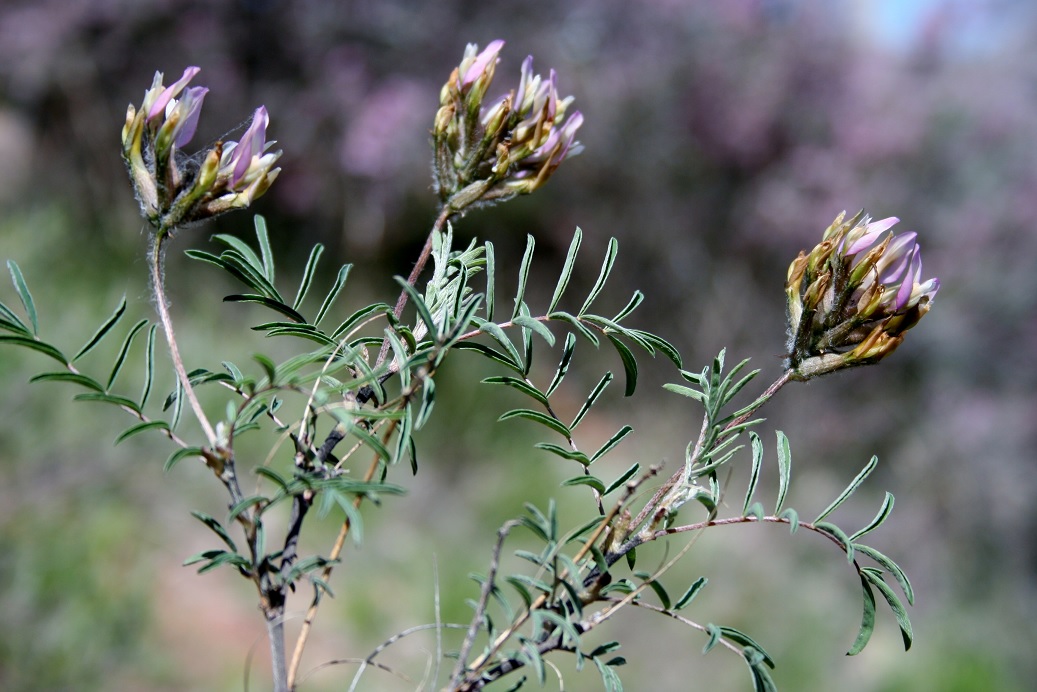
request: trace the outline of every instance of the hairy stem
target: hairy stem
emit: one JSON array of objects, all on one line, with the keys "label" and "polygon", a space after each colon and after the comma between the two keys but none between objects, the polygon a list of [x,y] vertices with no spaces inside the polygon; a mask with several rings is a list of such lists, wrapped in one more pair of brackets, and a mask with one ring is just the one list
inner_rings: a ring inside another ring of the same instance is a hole
[{"label": "hairy stem", "polygon": [[[449,205],[445,205],[437,217],[415,264],[406,282],[411,286],[415,286],[430,257],[434,238],[437,233],[441,232],[444,226],[451,216],[456,213]],[[394,315],[396,319],[400,317],[408,301],[408,293],[402,290],[394,308]],[[376,368],[384,362],[387,356],[390,345],[388,339],[384,339],[375,366]]]},{"label": "hairy stem", "polygon": [[178,349],[164,288],[164,258],[163,241],[171,235],[169,229],[160,229],[154,238],[150,260],[151,284],[156,306],[170,350],[171,357],[175,371],[196,418],[201,426],[211,448],[215,449],[218,443],[218,439],[214,429],[205,414],[197,398],[188,376]]}]

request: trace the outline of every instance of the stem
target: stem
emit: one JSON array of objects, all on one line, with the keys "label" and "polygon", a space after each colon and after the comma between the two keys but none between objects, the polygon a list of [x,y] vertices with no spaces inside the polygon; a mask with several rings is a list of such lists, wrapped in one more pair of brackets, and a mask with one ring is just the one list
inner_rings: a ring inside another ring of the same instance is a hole
[{"label": "stem", "polygon": [[[435,235],[440,232],[447,221],[455,212],[450,205],[445,205],[441,210],[435,221],[422,250],[407,280],[408,285],[413,287],[417,282],[430,256]],[[408,293],[402,290],[394,308],[394,316],[399,319],[408,301]],[[384,362],[387,356],[390,345],[388,339],[384,339],[375,365],[375,369]]]},{"label": "stem", "polygon": [[198,400],[189,379],[178,348],[165,294],[163,277],[164,261],[163,241],[169,237],[170,229],[159,229],[153,241],[150,265],[152,289],[157,309],[169,347],[174,368],[196,418],[201,426],[211,448],[216,450],[218,439]]},{"label": "stem", "polygon": [[284,634],[284,620],[282,616],[271,612],[267,617],[267,628],[271,651],[271,660],[274,688],[274,692],[288,692],[287,676]]},{"label": "stem", "polygon": [[[287,689],[294,689],[299,667],[301,663],[301,658],[319,606],[320,599],[315,597],[306,614],[294,648],[292,658],[288,668],[287,677]],[[329,556],[329,562],[334,563],[339,557],[344,547],[351,525],[348,517],[343,523]],[[379,466],[379,458],[376,454],[363,479],[365,483],[370,481],[374,476]],[[321,580],[327,583],[333,570],[333,564],[329,564],[322,569]],[[394,430],[396,421],[393,421],[382,441],[387,440]],[[363,496],[359,495],[354,499],[353,506],[358,509],[361,504]]]}]

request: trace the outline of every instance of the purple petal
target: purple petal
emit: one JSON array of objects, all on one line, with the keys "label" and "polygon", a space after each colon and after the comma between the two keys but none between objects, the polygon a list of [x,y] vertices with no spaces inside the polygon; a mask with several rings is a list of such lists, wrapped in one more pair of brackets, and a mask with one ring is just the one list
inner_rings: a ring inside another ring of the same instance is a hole
[{"label": "purple petal", "polygon": [[260,106],[255,112],[250,126],[237,145],[233,154],[234,168],[230,186],[235,187],[244,176],[251,164],[253,156],[261,153],[265,145],[265,133],[269,120],[268,113],[264,106]]},{"label": "purple petal", "polygon": [[476,58],[463,75],[461,84],[462,88],[471,84],[485,71],[490,62],[496,59],[499,52],[506,42],[498,39],[491,42],[486,47]]},{"label": "purple petal", "polygon": [[204,98],[208,91],[207,87],[193,87],[186,90],[180,102],[180,107],[185,109],[185,114],[175,141],[176,147],[183,147],[192,139],[196,131]]},{"label": "purple petal", "polygon": [[921,259],[919,250],[916,244],[911,252],[910,259],[910,266],[903,278],[896,296],[894,307],[894,311],[898,312],[902,310],[907,306],[921,273]]},{"label": "purple petal", "polygon": [[867,225],[868,233],[876,231],[881,232],[887,230],[900,221],[898,217],[888,217],[887,218],[872,222]]},{"label": "purple petal", "polygon": [[521,68],[521,75],[519,87],[516,93],[514,105],[516,110],[521,110],[523,102],[526,97],[526,93],[533,76],[532,68],[533,64],[533,56],[529,55],[523,62]]},{"label": "purple petal", "polygon": [[147,120],[151,120],[164,110],[169,101],[173,98],[200,72],[200,68],[196,66],[191,66],[186,68],[180,80],[163,90],[157,98],[148,113]]}]

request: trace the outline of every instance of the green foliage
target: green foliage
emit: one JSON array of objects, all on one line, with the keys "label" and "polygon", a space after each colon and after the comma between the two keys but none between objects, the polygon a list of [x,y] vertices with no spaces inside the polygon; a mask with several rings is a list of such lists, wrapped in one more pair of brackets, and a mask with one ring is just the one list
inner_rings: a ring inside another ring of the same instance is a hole
[{"label": "green foliage", "polygon": [[[508,319],[495,318],[497,259],[491,242],[455,248],[450,224],[431,234],[432,276],[424,286],[397,276],[401,297],[395,309],[383,301],[357,307],[332,330],[325,321],[343,298],[351,267],[344,264],[319,300],[311,299],[324,249],[318,244],[309,254],[290,302],[280,288],[264,219],[256,217],[256,248],[230,235],[213,236],[224,249],[218,254],[189,249],[186,256],[227,272],[247,289],[223,300],[273,311],[274,317],[251,328],[269,338],[288,336],[297,347],[286,359],[255,352],[248,358],[183,371],[160,405],[151,402],[157,376],[157,325],[140,318],[127,329],[99,378],[79,369],[99,358],[105,338],[115,332],[128,310],[124,297],[72,358],[39,336],[40,319],[24,277],[14,262],[8,264],[22,314],[0,302],[0,341],[42,353],[63,366],[36,374],[31,381],[75,384],[74,400],[108,403],[130,414],[134,421],[114,438],[116,445],[156,430],[175,446],[164,464],[168,472],[184,459],[199,458],[227,491],[226,515],[192,512],[219,543],[184,560],[202,573],[227,566],[251,582],[268,610],[301,586],[313,586],[313,609],[331,592],[328,581],[348,535],[355,546],[365,540],[365,513],[406,492],[387,478],[404,459],[418,472],[418,431],[434,423],[439,387],[435,379],[452,350],[482,356],[498,372],[480,379],[522,400],[499,415],[499,421],[528,420],[546,435],[534,444],[554,464],[570,464],[573,471],[557,489],[566,506],[586,503],[569,524],[552,498],[544,511],[529,502],[526,514],[502,528],[487,574],[474,576],[481,592],[456,658],[452,689],[477,680],[492,681],[524,668],[513,688],[532,678],[544,685],[555,654],[571,655],[579,671],[592,662],[606,690],[622,690],[617,642],[593,645],[585,634],[630,606],[655,611],[705,634],[704,653],[720,646],[745,661],[755,690],[774,690],[774,661],[759,643],[736,628],[692,621],[685,614],[700,604],[707,578],[668,585],[670,568],[692,547],[699,532],[741,523],[782,524],[820,536],[839,548],[858,573],[864,604],[861,626],[848,654],[860,654],[873,635],[878,592],[891,610],[908,648],[914,636],[904,603],[913,604],[911,583],[896,562],[860,540],[887,521],[894,504],[889,492],[871,522],[851,532],[828,520],[860,487],[877,465],[875,457],[812,522],[801,522],[797,510],[787,506],[792,468],[789,438],[776,431],[777,487],[771,516],[760,499],[769,462],[756,413],[788,379],[787,375],[747,404],[733,410],[737,396],[758,376],[745,359],[726,372],[724,350],[699,372],[683,370],[679,351],[662,337],[627,325],[645,297],[638,291],[611,318],[591,312],[617,264],[618,243],[609,241],[597,280],[575,309],[565,306],[583,235],[577,228],[548,303],[541,311],[526,298],[536,272],[534,238],[528,236]],[[583,424],[610,395],[613,371],[605,371],[575,405],[559,395],[581,339],[596,347],[608,342],[624,371],[624,396],[635,395],[642,353],[661,354],[678,368],[684,383],[664,386],[703,407],[701,431],[687,446],[684,464],[665,484],[652,481],[660,469],[643,459],[625,459],[611,474],[599,461],[622,450],[631,457],[632,426],[623,425],[595,449],[582,447]],[[177,429],[195,389],[221,390],[227,401],[209,444],[198,443]],[[298,554],[303,521],[309,517],[340,522],[340,539],[327,554]],[[741,461],[745,434],[750,448],[744,497],[728,504],[718,471]],[[636,569],[638,547],[653,541],[675,543],[686,535],[691,540],[652,570]],[[116,389],[143,333],[143,388],[131,397]],[[266,430],[274,441],[265,461],[239,457],[241,435]],[[517,526],[524,528],[524,545],[512,551],[520,567],[500,573],[503,546]],[[703,507],[706,518],[690,525],[678,522],[680,509],[690,502]],[[276,507],[288,506],[287,529],[268,532]],[[256,482],[254,492],[244,493],[239,473]],[[720,517],[729,504],[738,514]]]}]

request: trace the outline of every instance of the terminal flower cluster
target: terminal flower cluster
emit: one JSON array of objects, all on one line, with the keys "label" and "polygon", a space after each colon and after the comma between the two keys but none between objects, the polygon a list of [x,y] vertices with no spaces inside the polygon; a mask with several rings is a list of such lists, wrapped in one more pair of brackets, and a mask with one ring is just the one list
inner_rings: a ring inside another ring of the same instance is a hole
[{"label": "terminal flower cluster", "polygon": [[269,118],[265,107],[261,106],[254,112],[250,126],[238,142],[219,142],[197,156],[188,156],[182,151],[195,134],[207,88],[187,86],[201,69],[193,66],[187,68],[180,79],[168,87],[164,86],[162,73],[156,72],[151,88],[147,90],[140,108],[129,105],[122,133],[123,154],[143,214],[154,227],[168,233],[178,226],[207,218],[235,209],[247,207],[270,187],[281,169],[273,167],[282,153],[268,151],[274,143],[265,141]]},{"label": "terminal flower cluster", "polygon": [[895,234],[888,230],[900,220],[894,217],[873,221],[861,211],[847,221],[843,211],[826,230],[822,240],[809,254],[802,251],[789,267],[786,288],[789,323],[788,366],[796,378],[805,379],[846,367],[875,363],[890,354],[902,343],[904,336],[929,310],[940,285],[938,278],[922,279],[921,251],[914,232]]},{"label": "terminal flower cluster", "polygon": [[435,117],[432,135],[433,140],[435,181],[441,200],[457,211],[477,202],[501,201],[519,194],[529,194],[542,186],[566,159],[577,154],[582,148],[575,136],[584,119],[578,110],[565,117],[574,97],[559,98],[555,71],[551,70],[547,79],[533,72],[533,58],[529,55],[523,63],[518,87],[493,100],[486,99],[504,41],[495,39],[480,52],[475,44],[468,44],[464,57],[440,91],[440,107]]}]

